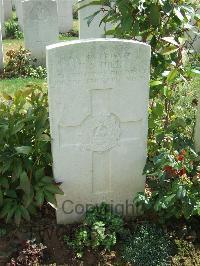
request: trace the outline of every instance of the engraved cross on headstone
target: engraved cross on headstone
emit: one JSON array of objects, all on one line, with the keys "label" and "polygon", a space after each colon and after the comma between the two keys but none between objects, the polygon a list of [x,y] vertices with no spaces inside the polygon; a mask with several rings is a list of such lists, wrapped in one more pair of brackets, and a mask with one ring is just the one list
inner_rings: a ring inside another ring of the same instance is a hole
[{"label": "engraved cross on headstone", "polygon": [[82,124],[76,126],[72,125],[67,125],[63,122],[59,122],[59,133],[60,149],[70,146],[83,151],[87,150],[92,153],[92,193],[103,193],[112,191],[111,176],[112,178],[111,167],[110,152],[113,148],[121,143],[132,140],[138,140],[133,133],[138,126],[139,128],[138,133],[140,129],[140,122],[143,120],[131,121],[120,121],[120,118],[112,112],[110,105],[111,89],[90,90],[90,105],[91,113],[80,123]]}]

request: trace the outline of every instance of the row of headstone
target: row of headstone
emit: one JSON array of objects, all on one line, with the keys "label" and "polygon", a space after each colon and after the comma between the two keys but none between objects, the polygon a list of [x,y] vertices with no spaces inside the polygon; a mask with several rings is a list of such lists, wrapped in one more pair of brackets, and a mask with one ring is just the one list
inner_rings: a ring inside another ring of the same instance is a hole
[{"label": "row of headstone", "polygon": [[[91,15],[96,12],[99,8],[100,6],[94,5],[96,6],[90,6],[80,10],[79,13],[80,28],[79,29],[80,35],[80,39],[89,38],[97,38],[104,37],[105,35],[105,30],[110,29],[108,26],[103,23],[99,28],[99,26],[100,22],[103,17],[103,13],[102,12],[97,15],[94,20],[91,24],[89,28],[87,22],[85,18]],[[79,4],[76,6],[81,6],[89,3],[92,0],[81,0],[77,1],[69,0],[56,0],[57,4],[58,19],[59,31],[61,33],[65,33],[69,32],[72,28],[73,24],[73,4]],[[17,14],[19,24],[22,30],[23,30],[23,19],[22,2],[26,0],[14,0],[14,5],[16,9],[16,16]],[[9,1],[11,7],[11,0],[7,0]],[[37,1],[39,0],[34,0]]]},{"label": "row of headstone", "polygon": [[[65,33],[69,32],[72,28],[73,24],[73,0],[55,0],[57,4],[57,8],[56,6],[57,11],[59,30],[60,33]],[[22,5],[25,0],[14,0],[13,5],[14,5],[16,9],[16,13],[21,30],[23,31],[24,26],[23,17],[23,9]],[[39,1],[37,0],[31,0],[34,1]],[[42,0],[45,1],[47,0]]]},{"label": "row of headstone", "polygon": [[[45,65],[45,56],[46,58],[45,47],[48,45],[56,43],[59,41],[59,25],[63,24],[62,25],[62,31],[68,31],[72,25],[66,23],[66,18],[64,15],[68,9],[72,14],[72,10],[68,7],[72,7],[71,1],[59,1],[60,6],[53,0],[25,0],[21,2],[23,23],[24,39],[25,44],[25,48],[31,51],[32,57],[37,59],[37,65]],[[96,38],[105,36],[105,25],[98,27],[102,17],[101,13],[95,20],[88,28],[86,17],[94,13],[99,7],[95,6],[95,8],[91,7],[87,7],[79,11],[80,25],[80,39],[85,38]],[[57,16],[57,6],[60,10],[60,15],[63,11],[63,16]],[[73,21],[71,16],[69,21]],[[87,1],[83,3],[85,4],[88,3]]]}]

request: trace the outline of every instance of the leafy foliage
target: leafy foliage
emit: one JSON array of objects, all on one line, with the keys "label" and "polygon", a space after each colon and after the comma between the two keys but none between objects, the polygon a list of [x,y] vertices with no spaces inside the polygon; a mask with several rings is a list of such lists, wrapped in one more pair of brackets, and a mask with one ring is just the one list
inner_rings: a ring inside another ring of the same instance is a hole
[{"label": "leafy foliage", "polygon": [[65,242],[76,251],[77,257],[82,257],[85,248],[91,248],[95,250],[99,248],[107,250],[111,250],[117,242],[118,233],[119,234],[123,232],[123,219],[118,215],[113,213],[109,205],[102,203],[101,205],[92,208],[87,211],[86,216],[82,225],[80,225],[78,229],[77,228],[71,240],[68,236],[64,236]]},{"label": "leafy foliage", "polygon": [[[196,12],[198,3],[190,0],[184,1],[180,0],[176,1],[170,0],[164,0],[160,1],[152,0],[147,1],[139,0],[99,0],[91,2],[89,5],[100,5],[99,12],[103,13],[104,17],[101,22],[108,23],[112,23],[114,30],[106,32],[109,35],[113,35],[117,37],[122,38],[137,40],[150,44],[152,49],[151,58],[151,72],[150,95],[149,124],[149,148],[150,156],[154,156],[161,147],[170,147],[175,139],[177,143],[177,134],[184,132],[187,138],[186,126],[192,125],[192,121],[181,117],[177,117],[174,106],[181,95],[179,92],[182,84],[194,77],[198,73],[197,68],[199,65],[199,60],[193,60],[189,65],[185,63],[186,50],[189,54],[188,47],[189,30],[193,31],[197,35],[200,28],[200,17]],[[96,14],[92,14],[88,19],[88,23],[91,23]],[[165,141],[168,135],[171,141]],[[193,19],[196,23],[191,27]],[[179,144],[183,141],[180,139]]]},{"label": "leafy foliage", "polygon": [[11,50],[6,53],[9,59],[7,64],[2,75],[3,78],[9,78],[24,77],[41,78],[41,79],[46,77],[46,69],[40,66],[36,67],[31,57],[31,55],[29,51],[21,47],[18,51]]},{"label": "leafy foliage", "polygon": [[162,229],[154,225],[148,224],[139,225],[136,230],[134,234],[127,239],[125,244],[122,250],[122,256],[125,261],[134,264],[132,265],[145,266],[165,266],[169,265],[170,259],[172,252],[173,246],[169,238]]},{"label": "leafy foliage", "polygon": [[23,38],[23,34],[20,29],[19,25],[16,18],[13,18],[5,22],[5,30],[6,36],[7,38],[16,39],[21,39]]},{"label": "leafy foliage", "polygon": [[55,194],[63,194],[54,182],[52,176],[52,164],[50,140],[49,126],[47,104],[47,94],[42,92],[39,86],[32,86],[23,91],[20,90],[15,93],[14,97],[3,93],[4,100],[2,99],[0,103],[0,217],[5,219],[6,223],[10,221],[14,218],[16,225],[20,223],[22,219],[30,220],[31,214],[35,213],[37,205],[40,207],[46,201],[56,205]]},{"label": "leafy foliage", "polygon": [[200,157],[191,149],[189,148],[180,152],[173,152],[165,151],[158,156],[155,157],[152,162],[149,162],[146,167],[146,173],[151,178],[149,182],[149,189],[144,193],[139,193],[134,201],[138,204],[136,205],[142,206],[143,210],[149,212],[157,214],[160,218],[162,220],[168,219],[172,217],[189,219],[192,216],[196,216],[200,215]]},{"label": "leafy foliage", "polygon": [[12,258],[10,263],[8,265],[12,266],[23,265],[21,266],[26,266],[39,265],[43,256],[43,253],[46,248],[42,243],[38,244],[36,244],[34,240],[28,240],[24,245],[23,249],[21,250],[16,258]]}]

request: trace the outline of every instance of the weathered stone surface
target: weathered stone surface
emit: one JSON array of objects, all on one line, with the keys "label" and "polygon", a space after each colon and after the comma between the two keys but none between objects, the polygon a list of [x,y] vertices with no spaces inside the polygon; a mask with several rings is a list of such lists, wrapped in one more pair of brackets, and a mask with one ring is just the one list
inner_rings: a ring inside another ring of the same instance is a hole
[{"label": "weathered stone surface", "polygon": [[59,31],[61,33],[65,33],[69,32],[72,28],[73,24],[73,12],[72,8],[73,4],[73,0],[57,0],[58,19]]},{"label": "weathered stone surface", "polygon": [[[92,15],[100,9],[100,6],[96,5],[93,6],[88,6],[83,8],[79,10],[79,37],[80,39],[95,38],[104,38],[106,30],[110,30],[112,29],[112,25],[103,23],[99,27],[102,18],[104,16],[102,12],[100,12],[92,21],[88,27],[87,19],[86,18]],[[92,0],[79,0],[78,3],[79,7],[83,6],[83,5],[87,4]]]},{"label": "weathered stone surface", "polygon": [[3,52],[2,37],[1,24],[1,20],[0,23],[0,73],[3,69]]},{"label": "weathered stone surface", "polygon": [[12,4],[11,0],[3,0],[4,6],[4,17],[5,21],[9,20],[12,16]]},{"label": "weathered stone surface", "polygon": [[18,19],[18,23],[19,25],[21,30],[23,31],[23,20],[22,5],[22,1],[24,0],[15,0],[16,14],[16,15]]},{"label": "weathered stone surface", "polygon": [[47,61],[49,94],[50,118],[55,179],[62,182],[62,188],[66,195],[57,197],[58,201],[57,219],[59,223],[72,223],[80,220],[88,204],[95,204],[105,201],[119,208],[125,208],[122,211],[124,215],[132,213],[132,207],[126,204],[132,204],[132,200],[137,191],[144,191],[145,178],[142,174],[146,159],[148,119],[147,113],[149,90],[150,46],[132,41],[109,39],[88,40],[76,41],[47,46]]},{"label": "weathered stone surface", "polygon": [[2,38],[6,37],[5,36],[4,20],[4,9],[3,0],[0,0],[0,17],[1,31]]},{"label": "weathered stone surface", "polygon": [[52,44],[57,43],[59,38],[58,27],[57,9],[56,2],[52,0],[27,0],[22,3],[23,10],[23,14],[24,34],[25,48],[31,51],[32,57],[37,59],[37,65],[45,65],[46,59],[46,46]]}]

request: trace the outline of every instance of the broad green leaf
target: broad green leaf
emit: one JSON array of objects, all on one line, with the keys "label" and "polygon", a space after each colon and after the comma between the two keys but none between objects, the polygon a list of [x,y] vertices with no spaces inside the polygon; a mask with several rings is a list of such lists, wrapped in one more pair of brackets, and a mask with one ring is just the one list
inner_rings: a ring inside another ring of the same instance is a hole
[{"label": "broad green leaf", "polygon": [[13,216],[17,207],[17,205],[14,205],[9,211],[6,217],[6,223],[8,223],[11,219],[12,217],[13,219]]},{"label": "broad green leaf", "polygon": [[25,220],[30,221],[30,217],[29,213],[26,208],[22,205],[21,205],[20,209],[21,207],[21,212],[22,216]]},{"label": "broad green leaf", "polygon": [[179,46],[179,42],[178,44],[173,37],[164,37],[161,39],[176,46]]},{"label": "broad green leaf", "polygon": [[163,84],[163,82],[158,80],[154,80],[150,82],[150,86],[152,87],[157,86]]},{"label": "broad green leaf", "polygon": [[171,70],[167,77],[167,81],[170,82],[174,81],[174,80],[176,77],[178,73],[178,70],[177,69],[173,69],[172,72]]},{"label": "broad green leaf", "polygon": [[177,51],[178,49],[180,49],[175,46],[170,46],[163,48],[162,53],[162,55],[168,55],[173,53]]},{"label": "broad green leaf", "polygon": [[57,206],[57,202],[55,196],[55,194],[54,196],[51,192],[45,191],[44,192],[46,201],[52,204],[53,204],[54,207]]},{"label": "broad green leaf", "polygon": [[5,201],[2,209],[0,213],[0,217],[3,218],[10,212],[13,206],[12,201]]},{"label": "broad green leaf", "polygon": [[22,215],[20,207],[18,206],[15,211],[14,219],[17,226],[19,226],[19,225],[21,221]]},{"label": "broad green leaf", "polygon": [[0,206],[2,206],[3,202],[3,192],[1,188],[0,189]]},{"label": "broad green leaf", "polygon": [[41,182],[47,184],[52,183],[53,179],[51,178],[53,177],[45,176],[41,179]]},{"label": "broad green leaf", "polygon": [[13,98],[8,94],[4,92],[3,91],[2,95],[4,98],[4,99],[8,100],[12,100]]},{"label": "broad green leaf", "polygon": [[7,197],[9,197],[13,199],[17,199],[17,193],[13,190],[7,190],[5,193]]},{"label": "broad green leaf", "polygon": [[32,147],[30,146],[22,146],[18,147],[15,147],[15,150],[18,152],[16,153],[28,155],[32,152]]},{"label": "broad green leaf", "polygon": [[56,185],[50,184],[52,185],[48,185],[45,187],[45,191],[46,190],[52,193],[57,194],[64,195],[64,192]]},{"label": "broad green leaf", "polygon": [[0,177],[0,187],[2,187],[6,189],[10,188],[9,187],[8,178],[4,177]]},{"label": "broad green leaf", "polygon": [[174,11],[179,20],[182,21],[184,20],[184,18],[180,10],[180,8],[174,8]]},{"label": "broad green leaf", "polygon": [[17,122],[14,126],[12,130],[11,136],[12,135],[14,135],[20,131],[21,131],[24,126],[24,123],[20,122]]},{"label": "broad green leaf", "polygon": [[155,5],[152,4],[150,8],[150,21],[153,26],[158,26],[160,23],[161,17],[161,15],[160,11],[159,6]]},{"label": "broad green leaf", "polygon": [[50,142],[51,140],[50,136],[46,134],[42,134],[39,138],[39,142],[40,141]]},{"label": "broad green leaf", "polygon": [[29,177],[28,177],[26,172],[24,170],[20,175],[20,188],[24,190],[25,193],[29,194],[30,192],[30,182]]},{"label": "broad green leaf", "polygon": [[36,203],[38,206],[42,206],[44,202],[44,194],[42,190],[38,191],[37,190],[35,197]]}]

